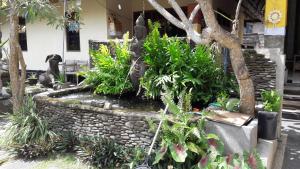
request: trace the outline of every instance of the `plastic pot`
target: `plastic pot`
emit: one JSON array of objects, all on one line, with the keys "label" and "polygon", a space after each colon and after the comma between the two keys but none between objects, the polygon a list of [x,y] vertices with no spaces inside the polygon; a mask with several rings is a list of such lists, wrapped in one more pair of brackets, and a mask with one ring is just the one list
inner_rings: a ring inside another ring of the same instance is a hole
[{"label": "plastic pot", "polygon": [[267,140],[275,140],[277,137],[277,124],[278,114],[279,113],[275,112],[259,111],[258,114],[258,137]]},{"label": "plastic pot", "polygon": [[37,84],[38,80],[37,78],[29,78],[28,81],[29,85],[31,85],[32,86]]}]

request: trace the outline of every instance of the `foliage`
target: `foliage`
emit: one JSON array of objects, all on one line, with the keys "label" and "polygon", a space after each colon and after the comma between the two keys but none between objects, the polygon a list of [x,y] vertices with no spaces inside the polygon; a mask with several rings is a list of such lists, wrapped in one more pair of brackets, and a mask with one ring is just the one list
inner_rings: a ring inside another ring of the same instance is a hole
[{"label": "foliage", "polygon": [[[62,15],[55,5],[49,3],[49,0],[15,0],[16,2],[16,9],[18,12],[19,16],[24,16],[28,22],[33,22],[37,20],[47,20],[48,25],[54,25],[58,28],[59,27],[63,28],[65,21],[66,23],[66,18]],[[7,14],[9,10],[10,5],[7,5],[0,10],[0,15],[7,17],[8,16]],[[9,4],[8,0],[2,0],[3,5],[4,4]]]},{"label": "foliage", "polygon": [[52,149],[52,144],[56,134],[49,129],[47,122],[39,117],[36,111],[36,106],[32,98],[26,98],[22,108],[18,111],[8,117],[11,123],[10,127],[7,129],[5,139],[5,144],[12,148],[16,151],[18,155],[27,158],[34,158],[38,156],[43,155]]},{"label": "foliage", "polygon": [[77,136],[72,132],[63,132],[57,135],[59,136],[55,139],[54,145],[53,147],[54,151],[59,152],[67,153],[69,152],[73,152],[75,151],[75,147],[79,144],[79,140]]},{"label": "foliage", "polygon": [[130,69],[130,50],[128,39],[129,34],[128,33],[124,35],[124,43],[112,43],[113,47],[115,51],[115,58],[112,53],[106,45],[100,45],[99,50],[95,51],[91,51],[91,56],[95,65],[95,69],[85,72],[80,73],[86,78],[85,83],[91,85],[95,88],[95,93],[100,94],[108,94],[115,95],[120,94],[123,92],[129,91],[132,89],[132,85],[129,79],[128,80],[128,76]]},{"label": "foliage", "polygon": [[56,80],[58,80],[56,81],[60,84],[64,84],[66,82],[66,78],[65,74],[61,73],[60,73]]},{"label": "foliage", "polygon": [[179,100],[179,104],[175,104],[172,98],[169,94],[163,96],[163,102],[169,106],[169,110],[172,114],[172,118],[165,116],[163,120],[160,148],[156,153],[153,168],[167,168],[182,169],[190,168],[193,169],[264,169],[259,155],[254,151],[250,153],[246,152],[241,156],[237,154],[227,156],[223,156],[224,146],[217,136],[213,134],[208,134],[204,132],[205,120],[205,112],[203,112],[203,116],[197,121],[192,121],[193,115],[190,111],[190,106],[181,106],[190,104],[191,92],[188,93],[182,92]]},{"label": "foliage", "polygon": [[29,79],[37,79],[37,74],[35,73],[31,73],[29,77]]},{"label": "foliage", "polygon": [[281,107],[281,97],[279,93],[277,91],[273,90],[268,91],[264,90],[265,91],[262,91],[261,95],[264,107],[265,112],[266,111],[273,112],[279,112]]},{"label": "foliage", "polygon": [[[219,139],[216,135],[212,134],[206,134],[204,131],[204,127],[205,123],[204,116],[199,120],[195,122],[191,122],[193,115],[192,113],[188,113],[191,109],[190,104],[192,96],[191,91],[188,93],[182,92],[180,95],[178,104],[176,105],[173,100],[169,93],[163,96],[163,102],[169,106],[169,110],[172,114],[171,120],[166,116],[164,117],[162,125],[161,133],[161,137],[160,150],[156,154],[154,164],[166,169],[169,164],[176,168],[191,168],[196,167],[198,162],[202,156],[205,156],[208,149],[208,144],[210,139],[212,139],[219,143]],[[218,143],[220,149],[222,149],[223,145]]]},{"label": "foliage", "polygon": [[220,92],[217,96],[217,102],[220,106],[222,109],[226,109],[226,105],[229,99],[229,95],[225,92],[221,91],[223,92]]},{"label": "foliage", "polygon": [[109,169],[120,168],[124,166],[126,165],[124,164],[130,163],[131,159],[133,156],[132,151],[114,142],[114,141],[96,136],[98,137],[81,137],[80,139],[80,143],[78,147],[79,151],[79,156],[83,158],[83,160],[98,168],[105,168]]},{"label": "foliage", "polygon": [[238,112],[239,110],[239,108],[240,100],[236,98],[233,98],[229,99],[226,105],[226,110],[232,112]]},{"label": "foliage", "polygon": [[144,61],[148,67],[141,82],[142,87],[145,89],[145,96],[152,98],[156,98],[160,96],[161,92],[163,92],[163,86],[165,86],[171,91],[174,96],[178,97],[181,91],[185,88],[188,90],[193,89],[193,101],[199,101],[205,104],[209,102],[224,86],[222,81],[224,80],[222,71],[215,63],[213,54],[207,46],[199,45],[193,50],[188,43],[177,38],[170,38],[165,35],[161,38],[159,31],[160,26],[157,22],[153,24],[149,21],[150,32],[145,41],[144,46]]},{"label": "foliage", "polygon": [[243,155],[236,154],[232,154],[227,156],[223,156],[215,147],[213,142],[212,144],[211,142],[209,151],[207,155],[203,157],[202,158],[198,164],[197,169],[265,169],[259,154],[255,151],[249,152],[251,153],[245,152],[244,151]]}]

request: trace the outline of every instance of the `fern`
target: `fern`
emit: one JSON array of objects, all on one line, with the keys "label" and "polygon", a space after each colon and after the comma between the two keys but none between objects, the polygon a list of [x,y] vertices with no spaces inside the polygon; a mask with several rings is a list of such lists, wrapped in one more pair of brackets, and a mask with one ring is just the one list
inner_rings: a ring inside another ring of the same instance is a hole
[{"label": "fern", "polygon": [[91,56],[95,65],[95,69],[85,72],[80,73],[86,78],[85,83],[94,87],[94,92],[98,94],[104,94],[115,95],[120,94],[123,92],[127,92],[132,90],[132,85],[129,79],[128,80],[128,76],[130,69],[130,47],[128,41],[129,34],[128,33],[124,35],[124,43],[111,43],[111,45],[114,49],[115,53],[115,58],[113,54],[106,45],[100,45],[99,50],[95,51],[91,51]]}]

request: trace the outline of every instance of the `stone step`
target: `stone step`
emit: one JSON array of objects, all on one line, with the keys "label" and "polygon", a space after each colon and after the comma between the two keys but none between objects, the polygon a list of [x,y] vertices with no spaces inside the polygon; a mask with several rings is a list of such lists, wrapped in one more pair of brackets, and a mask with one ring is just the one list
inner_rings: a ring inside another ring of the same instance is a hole
[{"label": "stone step", "polygon": [[300,120],[300,110],[298,109],[289,109],[283,108],[282,111],[282,117],[284,118],[291,119]]},{"label": "stone step", "polygon": [[283,100],[283,108],[288,109],[293,109],[291,110],[300,109],[300,102],[299,101],[287,100]]},{"label": "stone step", "polygon": [[284,94],[295,95],[300,95],[300,86],[290,85],[286,86],[284,88]]},{"label": "stone step", "polygon": [[300,101],[300,95],[286,94],[284,94],[283,99],[286,100]]}]

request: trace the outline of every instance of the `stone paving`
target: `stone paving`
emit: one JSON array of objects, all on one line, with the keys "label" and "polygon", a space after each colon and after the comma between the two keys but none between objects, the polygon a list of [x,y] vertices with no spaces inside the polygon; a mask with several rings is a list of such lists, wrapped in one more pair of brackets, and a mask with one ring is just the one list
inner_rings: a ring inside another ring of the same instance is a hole
[{"label": "stone paving", "polygon": [[299,164],[300,166],[300,119],[291,119],[283,118],[282,121],[282,132],[288,134],[287,145],[286,144],[285,156],[283,165],[282,169],[298,169],[300,168]]}]

